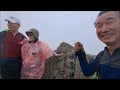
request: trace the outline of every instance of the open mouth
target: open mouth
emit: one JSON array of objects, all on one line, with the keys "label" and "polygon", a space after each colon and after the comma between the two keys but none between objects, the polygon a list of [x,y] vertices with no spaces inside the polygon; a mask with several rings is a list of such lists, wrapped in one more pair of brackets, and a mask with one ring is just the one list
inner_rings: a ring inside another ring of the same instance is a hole
[{"label": "open mouth", "polygon": [[102,37],[106,38],[110,38],[112,36],[108,34],[106,35],[102,35]]},{"label": "open mouth", "polygon": [[111,38],[112,34],[103,34],[100,36],[106,39]]}]

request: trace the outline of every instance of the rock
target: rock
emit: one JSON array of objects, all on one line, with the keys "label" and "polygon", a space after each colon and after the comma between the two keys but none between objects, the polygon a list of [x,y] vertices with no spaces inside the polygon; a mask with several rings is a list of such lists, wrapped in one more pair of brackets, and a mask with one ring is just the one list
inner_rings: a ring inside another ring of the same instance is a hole
[{"label": "rock", "polygon": [[75,48],[73,46],[65,42],[62,42],[58,47],[56,51],[56,53],[65,53],[70,52]]},{"label": "rock", "polygon": [[[56,51],[56,53],[63,53],[63,56],[57,57],[59,56],[53,56],[50,58],[49,59],[46,63],[45,65],[45,69],[44,73],[42,77],[42,79],[89,79],[92,77],[87,77],[83,75],[79,62],[78,58],[76,58],[74,52],[73,53],[74,47],[68,44],[69,43],[62,42],[59,46]],[[89,63],[94,57],[94,55],[87,54],[86,57]]]}]

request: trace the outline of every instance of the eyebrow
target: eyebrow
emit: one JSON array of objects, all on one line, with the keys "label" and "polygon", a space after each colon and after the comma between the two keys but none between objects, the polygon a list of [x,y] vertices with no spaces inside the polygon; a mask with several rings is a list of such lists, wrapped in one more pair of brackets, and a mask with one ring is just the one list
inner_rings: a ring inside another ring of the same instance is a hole
[{"label": "eyebrow", "polygon": [[[116,18],[112,17],[108,17],[106,20],[106,21],[110,20],[114,20]],[[95,20],[94,24],[96,28],[96,25],[100,24],[100,22],[95,23],[97,22]]]},{"label": "eyebrow", "polygon": [[106,21],[110,20],[114,20],[115,18],[114,17],[110,17],[106,19]]}]

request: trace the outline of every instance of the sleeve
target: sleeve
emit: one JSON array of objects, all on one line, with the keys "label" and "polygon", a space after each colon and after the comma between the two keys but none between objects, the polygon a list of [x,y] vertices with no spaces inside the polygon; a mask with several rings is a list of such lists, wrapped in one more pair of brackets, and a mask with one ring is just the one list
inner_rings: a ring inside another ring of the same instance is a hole
[{"label": "sleeve", "polygon": [[87,62],[86,56],[85,52],[77,52],[76,54],[78,57],[80,64],[81,67],[84,75],[87,76],[93,75],[95,73],[97,64],[98,62],[98,57],[97,57],[90,63]]},{"label": "sleeve", "polygon": [[50,48],[46,43],[42,42],[41,42],[40,46],[41,44],[41,48],[42,52],[41,50],[39,55],[41,56],[41,64],[39,68],[38,74],[37,74],[39,78],[40,80],[44,72],[45,68],[45,64],[46,60],[49,60],[47,59],[53,55],[53,54],[52,50]]},{"label": "sleeve", "polygon": [[44,41],[42,44],[42,49],[44,50],[42,50],[45,57],[45,61],[46,60],[50,57],[53,56],[53,51],[52,50],[48,45],[48,43],[47,45]]}]

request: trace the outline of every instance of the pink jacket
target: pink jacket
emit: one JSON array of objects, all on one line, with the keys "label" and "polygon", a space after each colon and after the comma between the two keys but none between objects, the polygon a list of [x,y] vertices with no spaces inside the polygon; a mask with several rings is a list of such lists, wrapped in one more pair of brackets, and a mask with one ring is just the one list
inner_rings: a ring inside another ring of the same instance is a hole
[{"label": "pink jacket", "polygon": [[46,43],[41,41],[37,41],[36,43],[28,43],[28,42],[23,44],[22,42],[20,43],[24,45],[22,46],[21,53],[22,51],[22,56],[23,62],[22,60],[23,65],[21,71],[21,79],[41,79],[42,76],[45,68],[45,63],[47,59],[53,55],[52,52],[52,51]]}]

